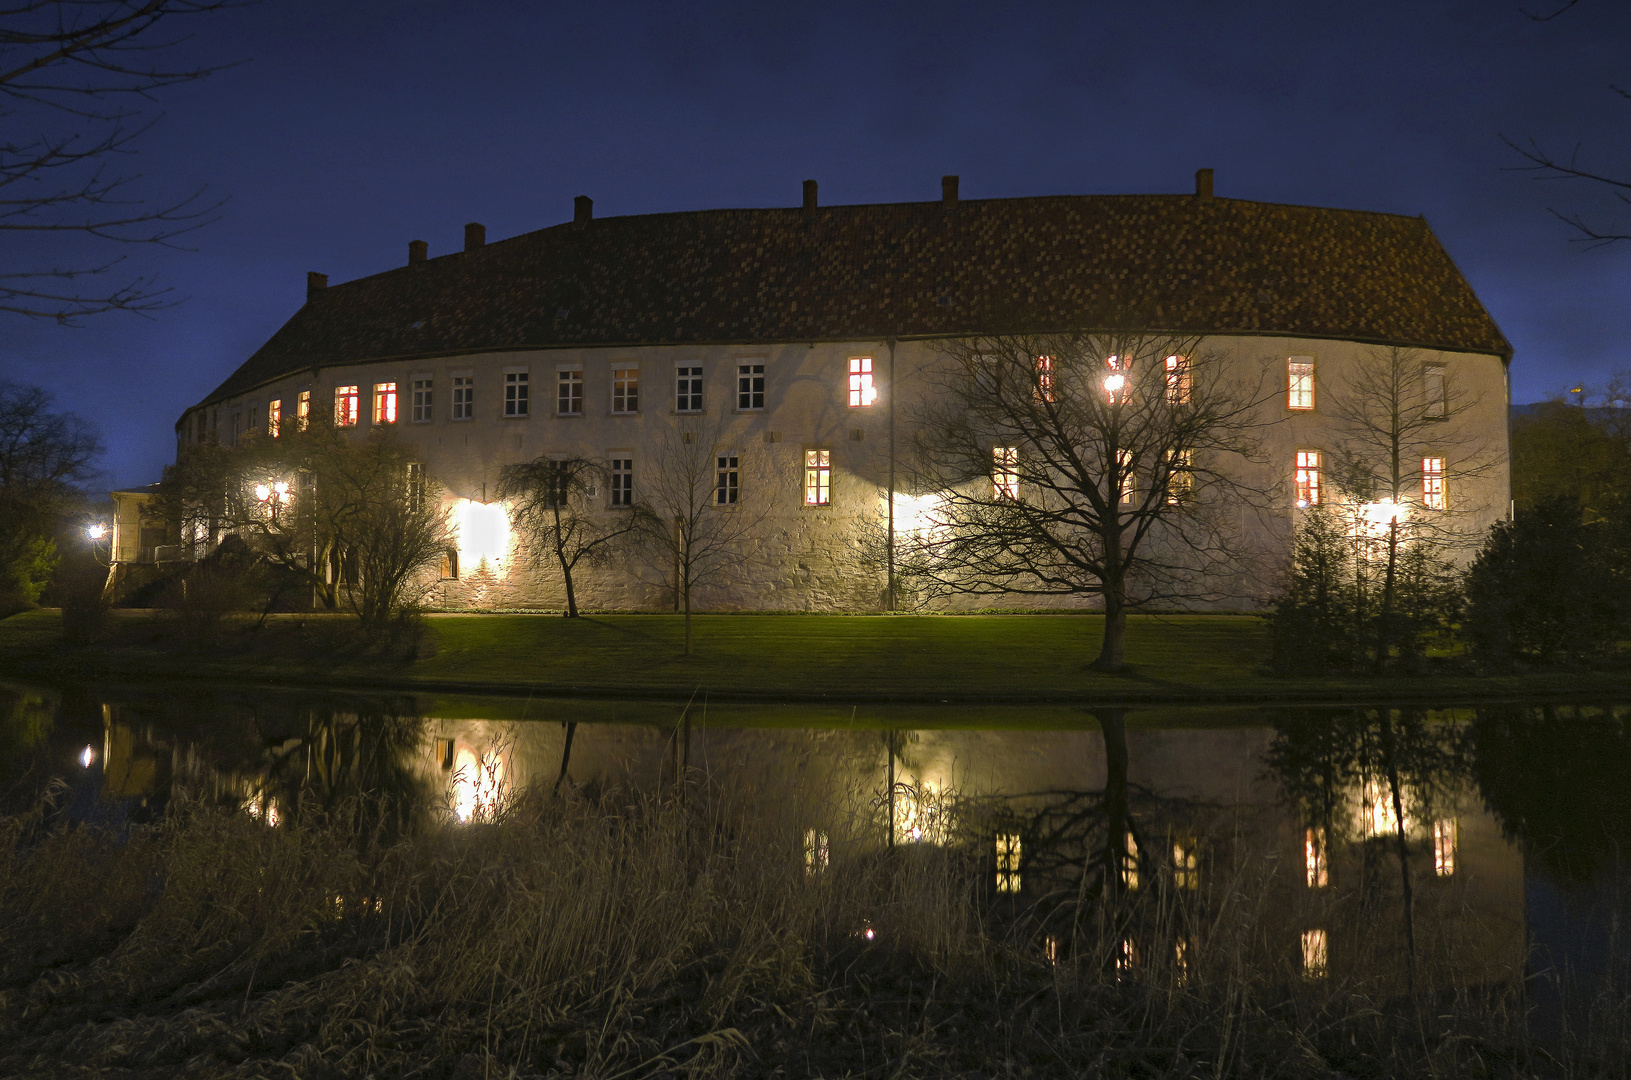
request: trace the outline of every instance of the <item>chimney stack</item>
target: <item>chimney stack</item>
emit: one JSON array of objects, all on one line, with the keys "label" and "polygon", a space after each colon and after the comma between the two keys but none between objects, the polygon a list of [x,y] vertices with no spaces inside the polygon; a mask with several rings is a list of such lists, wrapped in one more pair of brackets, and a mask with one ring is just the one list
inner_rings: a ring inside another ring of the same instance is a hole
[{"label": "chimney stack", "polygon": [[813,212],[818,207],[818,185],[815,179],[806,179],[803,183],[803,209],[807,212]]},{"label": "chimney stack", "polygon": [[1203,168],[1196,171],[1196,197],[1205,200],[1213,199],[1213,180],[1214,170],[1210,168]]},{"label": "chimney stack", "polygon": [[314,272],[308,272],[307,279],[307,300],[311,299],[319,292],[327,288],[328,284],[328,276],[322,273]]},{"label": "chimney stack", "polygon": [[579,195],[574,198],[574,222],[580,224],[586,223],[592,220],[593,208],[593,201],[589,196]]},{"label": "chimney stack", "polygon": [[486,240],[485,233],[485,226],[479,223],[469,223],[465,225],[464,236],[464,251],[469,252],[485,245]]},{"label": "chimney stack", "polygon": [[409,266],[427,261],[428,255],[428,245],[426,241],[420,240],[411,240],[408,245],[408,258]]},{"label": "chimney stack", "polygon": [[942,177],[942,196],[943,204],[947,207],[955,206],[959,198],[959,177],[955,175],[947,175]]}]

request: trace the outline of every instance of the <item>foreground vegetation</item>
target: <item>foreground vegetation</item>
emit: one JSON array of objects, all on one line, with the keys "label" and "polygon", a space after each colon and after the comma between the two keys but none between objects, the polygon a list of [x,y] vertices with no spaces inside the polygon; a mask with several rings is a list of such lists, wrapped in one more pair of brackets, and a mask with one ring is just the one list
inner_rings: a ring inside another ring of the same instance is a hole
[{"label": "foreground vegetation", "polygon": [[160,825],[125,832],[51,826],[48,812],[0,819],[0,1072],[7,1076],[618,1077],[697,1076],[1517,1076],[1616,1074],[1626,1065],[1623,1016],[1598,1015],[1587,1036],[1542,1049],[1528,1036],[1517,984],[1443,987],[1417,997],[1364,973],[1299,978],[1290,958],[1264,959],[1248,889],[1225,896],[1188,971],[1148,962],[1119,972],[1111,949],[1121,917],[1113,899],[1082,911],[1050,963],[1024,910],[985,896],[977,857],[963,850],[914,847],[835,858],[825,872],[806,874],[797,824],[742,810],[744,793],[700,788],[683,800],[616,792],[523,798],[489,824],[391,832],[364,802],[272,828],[230,809],[176,806]]},{"label": "foreground vegetation", "polygon": [[1371,678],[1359,675],[1272,677],[1265,671],[1269,634],[1262,620],[1237,615],[1131,616],[1128,625],[1130,666],[1115,674],[1090,669],[1103,625],[1099,615],[941,616],[712,615],[699,618],[693,655],[684,655],[684,620],[678,616],[630,615],[569,618],[521,615],[432,616],[417,631],[381,644],[343,616],[281,616],[224,621],[199,640],[190,625],[163,612],[114,611],[93,645],[65,647],[59,613],[38,610],[0,621],[0,671],[42,679],[209,678],[280,685],[347,685],[470,692],[687,697],[694,691],[720,698],[922,703],[1236,701],[1434,698],[1624,690],[1631,681],[1615,671],[1479,676],[1450,657],[1429,662],[1418,674]]}]

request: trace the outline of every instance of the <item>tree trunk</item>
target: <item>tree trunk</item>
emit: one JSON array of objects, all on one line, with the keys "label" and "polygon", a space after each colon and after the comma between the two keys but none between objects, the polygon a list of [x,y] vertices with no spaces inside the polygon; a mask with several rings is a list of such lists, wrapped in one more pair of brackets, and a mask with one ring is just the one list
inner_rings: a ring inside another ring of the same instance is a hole
[{"label": "tree trunk", "polygon": [[1118,579],[1106,581],[1104,591],[1104,627],[1100,653],[1091,666],[1096,670],[1109,671],[1120,671],[1124,665],[1125,636],[1127,621],[1123,582]]},{"label": "tree trunk", "polygon": [[1121,710],[1102,710],[1094,714],[1100,725],[1105,750],[1107,773],[1104,806],[1106,817],[1106,856],[1107,892],[1117,896],[1122,890],[1129,857],[1128,837],[1132,836],[1127,803],[1129,760],[1125,728],[1125,713]]},{"label": "tree trunk", "polygon": [[1405,820],[1402,804],[1402,795],[1396,760],[1396,742],[1393,730],[1392,709],[1384,707],[1381,711],[1383,741],[1390,792],[1396,827],[1395,838],[1402,885],[1402,899],[1407,950],[1407,985],[1414,1000],[1414,966],[1416,953],[1413,912],[1413,892],[1408,860],[1408,844],[1405,832]]},{"label": "tree trunk", "polygon": [[576,606],[571,564],[567,559],[558,541],[556,547],[556,554],[563,573],[563,578],[567,609],[565,617],[572,618],[578,617],[578,610]]},{"label": "tree trunk", "polygon": [[684,616],[684,651],[683,655],[689,657],[692,653],[692,624],[690,591],[689,582],[685,581],[682,586],[682,597]]},{"label": "tree trunk", "polygon": [[1390,524],[1388,547],[1388,562],[1385,574],[1382,600],[1377,619],[1377,637],[1376,653],[1373,666],[1373,674],[1380,675],[1384,672],[1391,649],[1392,641],[1391,624],[1393,615],[1398,543],[1398,521],[1396,516]]},{"label": "tree trunk", "polygon": [[572,745],[576,730],[577,722],[567,722],[559,774],[552,789],[552,794],[558,793],[560,785],[567,777]]}]

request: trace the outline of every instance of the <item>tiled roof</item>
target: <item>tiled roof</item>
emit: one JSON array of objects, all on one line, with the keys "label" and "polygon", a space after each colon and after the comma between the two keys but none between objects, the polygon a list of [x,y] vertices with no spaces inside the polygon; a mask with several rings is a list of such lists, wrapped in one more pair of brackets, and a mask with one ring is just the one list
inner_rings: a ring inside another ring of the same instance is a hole
[{"label": "tiled roof", "polygon": [[780,209],[723,210],[616,217],[564,224],[322,289],[206,400],[222,399],[300,369],[370,360],[534,347],[809,341],[1076,329],[1137,329],[1336,338],[1511,356],[1510,346],[1423,219],[1396,215],[1172,195],[1044,197]]}]

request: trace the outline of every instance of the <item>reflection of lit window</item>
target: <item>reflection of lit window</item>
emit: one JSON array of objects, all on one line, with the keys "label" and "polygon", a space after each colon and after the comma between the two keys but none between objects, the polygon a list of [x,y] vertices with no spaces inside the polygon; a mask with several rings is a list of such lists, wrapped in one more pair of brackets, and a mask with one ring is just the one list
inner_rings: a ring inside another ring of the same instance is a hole
[{"label": "reflection of lit window", "polygon": [[[1400,831],[1400,824],[1395,809],[1392,789],[1385,781],[1367,778],[1362,787],[1360,814],[1361,831],[1365,837],[1377,837],[1394,835]],[[1401,789],[1399,793],[1399,804],[1406,805],[1409,801],[1408,792]],[[1404,822],[1404,830],[1408,833],[1413,828],[1408,812]]]},{"label": "reflection of lit window", "polygon": [[1056,965],[1060,961],[1062,954],[1062,941],[1056,934],[1046,934],[1043,939],[1042,946],[1043,956],[1048,963]]},{"label": "reflection of lit window", "polygon": [[1130,830],[1125,835],[1124,851],[1121,858],[1120,878],[1123,888],[1129,891],[1137,890],[1140,885],[1140,849],[1134,836]]},{"label": "reflection of lit window", "polygon": [[1189,358],[1181,356],[1173,355],[1165,359],[1165,382],[1167,399],[1170,404],[1180,405],[1189,403],[1191,388],[1191,374]]},{"label": "reflection of lit window", "polygon": [[1321,477],[1322,455],[1320,451],[1296,451],[1295,456],[1295,472],[1296,504],[1300,509],[1319,504],[1321,500]]},{"label": "reflection of lit window", "polygon": [[1198,862],[1198,842],[1194,837],[1181,836],[1174,838],[1172,853],[1174,886],[1179,889],[1193,890],[1198,889],[1200,876]]},{"label": "reflection of lit window", "polygon": [[872,359],[868,357],[858,357],[849,359],[848,394],[848,403],[850,408],[871,406],[876,400],[877,392],[873,382]]},{"label": "reflection of lit window", "polygon": [[335,392],[335,426],[340,427],[355,426],[359,421],[359,387],[356,385],[338,386]]},{"label": "reflection of lit window", "polygon": [[1309,888],[1323,888],[1329,886],[1329,874],[1326,830],[1322,825],[1305,829],[1305,859],[1306,883]]},{"label": "reflection of lit window", "polygon": [[804,502],[806,506],[830,506],[831,465],[830,460],[830,449],[814,449],[805,451],[806,462],[805,475],[805,495]]},{"label": "reflection of lit window", "polygon": [[501,755],[492,749],[487,751],[478,758],[470,748],[461,746],[456,753],[454,774],[450,794],[450,803],[456,820],[461,823],[492,820],[500,808],[506,786],[505,763]]},{"label": "reflection of lit window", "polygon": [[806,830],[804,841],[804,857],[806,873],[810,876],[818,875],[827,869],[829,862],[829,846],[827,834],[813,828]]},{"label": "reflection of lit window", "polygon": [[1435,874],[1440,877],[1454,876],[1457,868],[1457,856],[1458,824],[1455,818],[1434,820],[1433,826],[1434,864]]},{"label": "reflection of lit window", "polygon": [[1054,356],[1038,356],[1035,360],[1036,387],[1035,398],[1038,403],[1051,403],[1055,401],[1054,376]]},{"label": "reflection of lit window", "polygon": [[281,429],[282,409],[282,399],[273,399],[268,403],[267,414],[267,432],[270,437],[275,438],[279,437]]},{"label": "reflection of lit window", "polygon": [[1303,932],[1301,938],[1302,972],[1307,978],[1323,978],[1328,972],[1328,949],[1327,934],[1324,929],[1311,929]]},{"label": "reflection of lit window", "polygon": [[1423,457],[1422,462],[1422,478],[1423,504],[1428,509],[1442,511],[1445,507],[1445,494],[1444,459],[1440,457]]},{"label": "reflection of lit window", "polygon": [[1114,966],[1118,976],[1129,974],[1138,967],[1140,958],[1136,941],[1132,937],[1122,938],[1117,948],[1114,959]]},{"label": "reflection of lit window", "polygon": [[1168,480],[1166,501],[1168,505],[1178,505],[1184,501],[1193,493],[1194,477],[1191,452],[1187,450],[1168,450],[1166,454]]},{"label": "reflection of lit window", "polygon": [[397,418],[397,387],[395,382],[387,382],[373,385],[373,423],[378,424],[395,423]]},{"label": "reflection of lit window", "polygon": [[1017,469],[1018,455],[1017,447],[995,447],[992,452],[993,458],[992,474],[993,484],[993,497],[999,499],[1019,499],[1019,477]]},{"label": "reflection of lit window", "polygon": [[1293,358],[1288,363],[1288,408],[1298,410],[1307,410],[1314,408],[1314,365],[1311,358]]},{"label": "reflection of lit window", "polygon": [[996,875],[996,885],[998,893],[1018,893],[1021,888],[1021,836],[1017,834],[998,834],[995,841],[997,866]]},{"label": "reflection of lit window", "polygon": [[1175,980],[1180,986],[1187,985],[1193,972],[1196,960],[1197,944],[1194,937],[1187,935],[1179,935],[1174,942],[1174,966]]}]

